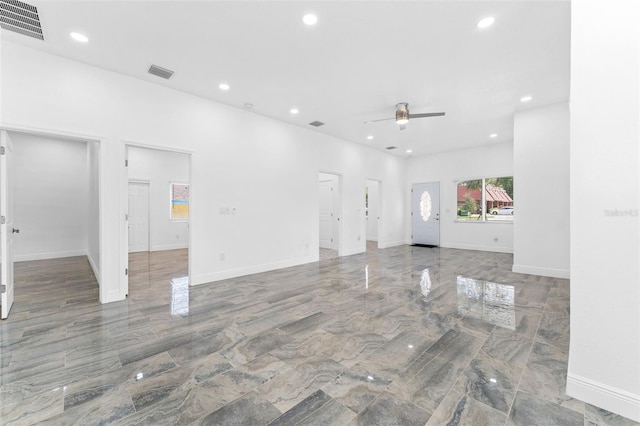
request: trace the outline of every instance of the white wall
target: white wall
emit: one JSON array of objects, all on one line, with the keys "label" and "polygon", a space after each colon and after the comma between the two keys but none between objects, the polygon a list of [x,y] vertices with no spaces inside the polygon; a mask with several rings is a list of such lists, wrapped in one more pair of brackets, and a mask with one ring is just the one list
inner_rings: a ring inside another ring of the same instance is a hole
[{"label": "white wall", "polygon": [[128,171],[130,180],[144,180],[149,182],[149,231],[150,251],[154,251],[184,248],[188,248],[189,236],[189,225],[187,220],[173,221],[169,218],[170,202],[170,183],[189,183],[189,158],[188,154],[128,146]]},{"label": "white wall", "polygon": [[640,245],[639,207],[640,195],[640,107],[640,36],[638,22],[640,3],[635,0],[585,0],[572,2],[571,133],[571,172],[571,335],[567,391],[569,395],[640,422]]},{"label": "white wall", "polygon": [[[411,202],[410,191],[412,183],[440,182],[440,242],[441,247],[513,253],[513,223],[480,222],[456,222],[457,214],[457,182],[466,180],[479,178],[513,176],[513,145],[509,143],[502,143],[465,150],[447,152],[424,157],[415,157],[408,160],[407,178],[404,190],[406,211],[411,212]],[[409,245],[411,241],[411,221],[406,219],[405,240]],[[514,192],[516,211],[518,208],[518,193]]]},{"label": "white wall", "polygon": [[[379,245],[383,247],[404,243],[404,159],[390,154],[323,135],[304,128],[277,121],[237,108],[230,107],[4,41],[2,47],[2,126],[35,128],[97,136],[100,141],[101,204],[102,234],[100,251],[102,280],[101,302],[123,299],[127,291],[124,273],[127,264],[124,217],[127,199],[124,140],[138,143],[191,151],[191,280],[196,284],[313,261],[318,259],[318,171],[341,174],[341,242],[343,255],[364,252],[366,232],[362,199],[366,176],[382,181],[385,187]],[[220,207],[236,207],[236,215],[220,215]]]},{"label": "white wall", "polygon": [[85,255],[87,251],[89,193],[88,180],[87,147],[86,143],[64,141],[17,133],[10,133],[14,144],[14,224],[20,231],[14,239],[14,261],[23,261]]},{"label": "white wall", "polygon": [[370,241],[378,241],[378,227],[379,207],[380,201],[379,199],[380,183],[374,180],[367,180],[368,196],[368,213],[367,224],[366,239]]},{"label": "white wall", "polygon": [[563,278],[569,278],[569,109],[567,103],[560,103],[539,108],[517,112],[514,119],[514,195],[515,199],[514,236],[514,258],[513,271],[523,273]]}]

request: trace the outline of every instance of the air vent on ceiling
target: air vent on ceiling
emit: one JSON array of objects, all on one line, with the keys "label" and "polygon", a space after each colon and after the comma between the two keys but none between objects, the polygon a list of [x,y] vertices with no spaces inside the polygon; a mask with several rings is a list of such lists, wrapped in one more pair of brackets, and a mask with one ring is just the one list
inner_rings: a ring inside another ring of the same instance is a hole
[{"label": "air vent on ceiling", "polygon": [[390,150],[393,150],[397,148],[396,146],[389,146],[384,149]]},{"label": "air vent on ceiling", "polygon": [[320,121],[314,121],[309,123],[309,125],[316,127],[319,127],[324,125],[326,124]]},{"label": "air vent on ceiling", "polygon": [[151,66],[147,72],[151,74],[165,79],[169,79],[173,74],[174,72],[170,70],[160,67],[156,65],[151,65]]},{"label": "air vent on ceiling", "polygon": [[39,18],[38,12],[36,7],[17,0],[0,0],[0,28],[18,33],[23,35],[41,40],[44,40],[43,32]]}]

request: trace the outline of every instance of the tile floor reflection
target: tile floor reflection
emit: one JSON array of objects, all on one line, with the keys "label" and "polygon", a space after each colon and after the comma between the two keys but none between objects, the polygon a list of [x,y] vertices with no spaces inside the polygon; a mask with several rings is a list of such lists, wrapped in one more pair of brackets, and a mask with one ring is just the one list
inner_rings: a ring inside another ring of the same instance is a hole
[{"label": "tile floor reflection", "polygon": [[0,423],[4,425],[72,425],[112,424],[131,425],[233,424],[256,425],[322,424],[339,425],[629,425],[638,424],[568,397],[564,394],[569,340],[569,281],[511,273],[512,255],[506,254],[404,246],[380,250],[369,246],[367,253],[341,258],[329,258],[310,264],[193,287],[188,287],[186,249],[130,255],[130,292],[127,300],[105,305],[98,304],[98,288],[85,257],[16,263],[16,301],[9,319],[0,323]]}]

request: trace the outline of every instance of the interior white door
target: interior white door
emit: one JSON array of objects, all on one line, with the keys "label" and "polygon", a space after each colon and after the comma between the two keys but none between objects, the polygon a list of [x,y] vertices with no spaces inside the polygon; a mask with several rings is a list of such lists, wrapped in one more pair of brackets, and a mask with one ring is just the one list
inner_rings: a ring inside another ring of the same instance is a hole
[{"label": "interior white door", "polygon": [[13,259],[13,235],[20,231],[13,228],[14,219],[13,212],[12,166],[13,145],[7,132],[3,130],[0,135],[0,252],[0,261],[2,293],[1,296],[1,318],[6,320],[12,306],[14,297],[14,279],[13,274],[14,270]]},{"label": "interior white door", "polygon": [[149,183],[145,182],[129,182],[128,189],[128,252],[136,252],[149,251]]},{"label": "interior white door", "polygon": [[333,222],[333,190],[331,181],[319,181],[319,229],[319,244],[320,248],[334,249]]},{"label": "interior white door", "polygon": [[430,183],[421,183],[412,185],[412,243],[420,245],[435,246],[440,246],[439,207],[439,182],[432,182]]}]

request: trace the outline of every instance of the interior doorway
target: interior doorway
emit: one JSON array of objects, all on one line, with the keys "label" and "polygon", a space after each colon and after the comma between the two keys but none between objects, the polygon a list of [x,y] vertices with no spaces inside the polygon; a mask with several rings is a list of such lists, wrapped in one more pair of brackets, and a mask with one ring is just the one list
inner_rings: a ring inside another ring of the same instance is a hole
[{"label": "interior doorway", "polygon": [[148,181],[141,181],[129,180],[128,193],[129,212],[128,215],[128,230],[129,242],[128,240],[129,253],[149,251],[149,204],[150,186]]},{"label": "interior doorway", "polygon": [[172,299],[178,294],[183,303],[184,296],[188,294],[189,279],[190,213],[190,166],[191,158],[189,153],[160,149],[153,147],[134,145],[126,145],[127,209],[126,246],[128,250],[126,293],[130,299],[147,299],[162,294]]},{"label": "interior doorway", "polygon": [[319,256],[320,260],[328,259],[338,257],[340,252],[340,176],[334,174],[319,172]]},{"label": "interior doorway", "polygon": [[[85,278],[78,280],[76,285],[98,286],[100,274],[100,225],[99,220],[100,180],[99,175],[100,155],[99,142],[80,138],[25,130],[2,130],[2,143],[4,154],[2,158],[2,192],[0,209],[5,220],[1,230],[2,274],[2,307],[0,316],[5,319],[10,312],[13,300],[18,305],[31,302],[44,293],[51,292],[58,298],[73,297],[73,286],[69,292],[62,290],[75,272],[68,269],[70,264],[74,264],[74,268],[86,270]],[[62,274],[54,274],[56,270],[67,271]],[[66,302],[61,300],[60,305],[64,306]]]},{"label": "interior doorway", "polygon": [[380,188],[381,184],[379,180],[366,179],[365,196],[366,238],[366,244],[367,250],[372,249],[376,249],[378,246],[380,219]]}]

